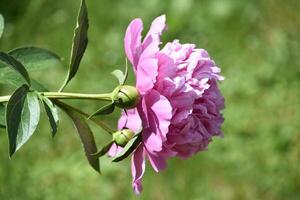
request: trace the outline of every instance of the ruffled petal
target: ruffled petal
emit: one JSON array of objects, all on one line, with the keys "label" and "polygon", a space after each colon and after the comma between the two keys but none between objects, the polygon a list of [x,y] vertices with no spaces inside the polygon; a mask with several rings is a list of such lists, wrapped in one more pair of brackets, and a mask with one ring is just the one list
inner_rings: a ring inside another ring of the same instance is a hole
[{"label": "ruffled petal", "polygon": [[151,130],[148,129],[142,132],[143,136],[144,144],[148,151],[153,153],[158,152],[162,150],[162,144],[163,142],[161,136],[156,134],[156,133],[151,131]]},{"label": "ruffled petal", "polygon": [[140,194],[143,188],[142,187],[142,177],[145,171],[145,160],[143,147],[141,144],[135,151],[132,157],[131,163],[132,161],[131,168],[133,180],[132,183],[133,189],[136,194]]},{"label": "ruffled petal", "polygon": [[163,156],[153,154],[147,151],[147,156],[149,159],[151,165],[156,172],[158,172],[166,168],[167,164],[166,163],[166,158],[162,157]]},{"label": "ruffled petal", "polygon": [[137,68],[136,85],[137,88],[142,95],[146,93],[151,89],[152,89],[156,81],[156,77],[158,73],[158,61],[159,60],[150,58],[148,59],[142,59],[141,57],[139,64]]},{"label": "ruffled petal", "polygon": [[140,131],[142,127],[142,121],[136,108],[128,110],[125,111],[127,112],[123,111],[121,117],[118,122],[118,129],[120,130],[126,127],[127,128],[128,128],[136,133]]},{"label": "ruffled petal", "polygon": [[165,15],[162,15],[154,20],[148,33],[143,41],[142,46],[142,51],[139,58],[137,69],[137,73],[136,78],[137,76],[136,84],[141,94],[145,94],[148,91],[153,88],[153,87],[156,82],[156,78],[158,74],[158,60],[156,56],[159,51],[160,37],[160,36],[165,28]]},{"label": "ruffled petal", "polygon": [[168,99],[155,90],[152,90],[147,97],[148,97],[149,101],[153,102],[153,104],[151,106],[152,114],[153,114],[155,118],[155,122],[157,123],[157,127],[159,132],[163,138],[164,140],[168,132],[170,123],[172,116],[172,107]]},{"label": "ruffled petal", "polygon": [[141,33],[143,29],[143,24],[141,19],[137,18],[138,19],[134,19],[129,25],[126,31],[126,34],[124,40],[125,52],[129,61],[133,64],[134,68],[135,69],[136,69],[141,51]]},{"label": "ruffled petal", "polygon": [[166,16],[164,15],[162,15],[154,19],[148,32],[145,38],[146,39],[151,35],[153,37],[157,40],[159,41],[160,40],[159,38],[163,31],[165,30],[166,26]]}]

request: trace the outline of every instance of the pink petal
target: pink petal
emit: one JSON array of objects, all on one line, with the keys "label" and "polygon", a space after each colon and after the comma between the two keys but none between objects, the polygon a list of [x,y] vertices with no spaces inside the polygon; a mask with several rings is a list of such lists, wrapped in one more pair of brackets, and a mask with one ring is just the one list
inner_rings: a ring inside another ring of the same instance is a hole
[{"label": "pink petal", "polygon": [[163,142],[161,137],[159,136],[161,135],[157,135],[149,129],[142,132],[143,136],[144,144],[148,151],[154,153],[154,152],[158,152],[162,150],[162,142]]},{"label": "pink petal", "polygon": [[152,103],[151,110],[152,110],[154,115],[155,115],[155,120],[158,125],[158,127],[160,134],[164,137],[166,137],[172,116],[172,107],[170,103],[167,98],[162,95],[159,94],[156,90],[152,90],[148,96],[147,96]]},{"label": "pink petal", "polygon": [[148,112],[148,110],[145,98],[141,97],[143,98],[141,99],[139,105],[138,103],[137,109],[139,113],[140,117],[142,121],[142,125],[143,129],[145,129],[149,128]]},{"label": "pink petal", "polygon": [[136,194],[140,194],[143,188],[142,187],[142,177],[145,171],[145,160],[143,147],[144,146],[140,145],[139,146],[135,151],[132,157],[132,161],[131,168],[133,179],[132,183],[133,189]]},{"label": "pink petal", "polygon": [[156,83],[156,78],[158,71],[158,60],[156,59],[145,59],[143,60],[141,59],[139,64],[137,68],[136,85],[137,88],[142,95],[146,93],[148,91],[153,88],[155,81]]},{"label": "pink petal", "polygon": [[127,28],[124,40],[125,52],[129,60],[133,65],[135,70],[138,63],[140,52],[141,54],[141,33],[143,29],[143,25],[142,20],[137,18],[132,21]]},{"label": "pink petal", "polygon": [[157,90],[161,91],[163,90],[165,78],[169,78],[169,79],[175,76],[176,74],[176,67],[173,61],[173,59],[166,55],[162,53],[158,53],[157,55],[158,59],[158,71],[157,82],[156,86]]},{"label": "pink petal", "polygon": [[143,50],[140,57],[140,60],[143,60],[148,58],[157,59],[157,57],[156,56],[159,51],[159,43],[160,43],[159,39],[156,38],[151,35],[144,39],[143,45],[142,43],[142,48]]},{"label": "pink petal", "polygon": [[147,151],[147,154],[151,165],[156,172],[160,172],[158,171],[165,169],[167,165],[166,163],[166,159],[164,157],[155,155]]},{"label": "pink petal", "polygon": [[118,154],[122,152],[121,151],[124,149],[122,147],[118,146],[114,143],[113,144],[107,154],[108,154],[109,157],[114,157]]},{"label": "pink petal", "polygon": [[174,124],[178,124],[188,117],[192,112],[192,109],[186,109],[182,110],[178,110],[174,116],[173,115],[172,122]]},{"label": "pink petal", "polygon": [[119,120],[118,125],[118,129],[120,130],[126,127],[127,128],[128,128],[136,133],[140,131],[142,127],[142,121],[136,108],[134,109],[126,110],[127,114],[123,111],[120,119]]},{"label": "pink petal", "polygon": [[145,38],[146,41],[149,36],[152,36],[155,40],[160,41],[160,38],[159,38],[164,30],[165,30],[166,26],[166,16],[164,15],[162,15],[154,19],[148,32]]}]

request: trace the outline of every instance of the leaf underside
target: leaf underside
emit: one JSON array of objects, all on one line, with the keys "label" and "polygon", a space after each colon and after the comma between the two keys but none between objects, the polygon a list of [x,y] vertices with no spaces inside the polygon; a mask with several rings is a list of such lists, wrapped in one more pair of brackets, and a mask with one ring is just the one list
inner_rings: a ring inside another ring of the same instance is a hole
[{"label": "leaf underside", "polygon": [[6,117],[7,131],[9,139],[9,153],[11,157],[22,145],[26,143],[33,134],[38,124],[40,117],[40,110],[38,98],[37,94],[34,92],[30,92],[27,85],[23,85],[15,91],[9,100],[7,104]]},{"label": "leaf underside", "polygon": [[100,173],[100,165],[99,160],[97,157],[93,156],[97,151],[97,149],[93,134],[87,123],[85,118],[84,118],[70,107],[66,104],[65,104],[58,101],[54,103],[57,105],[65,111],[67,115],[71,118],[76,128],[78,133],[85,152],[86,157],[89,163],[93,169]]},{"label": "leaf underside", "polygon": [[48,117],[49,122],[52,130],[52,137],[54,137],[57,131],[57,127],[59,122],[58,112],[55,106],[51,101],[51,100],[46,97],[40,95],[39,97],[43,104],[47,115]]},{"label": "leaf underside", "polygon": [[28,93],[29,89],[27,85],[23,85],[14,92],[9,100],[7,104],[6,115],[6,120],[7,130],[9,141],[9,153],[11,157],[16,150],[17,146],[17,138],[19,125],[21,121],[21,116],[23,108],[27,93]]}]

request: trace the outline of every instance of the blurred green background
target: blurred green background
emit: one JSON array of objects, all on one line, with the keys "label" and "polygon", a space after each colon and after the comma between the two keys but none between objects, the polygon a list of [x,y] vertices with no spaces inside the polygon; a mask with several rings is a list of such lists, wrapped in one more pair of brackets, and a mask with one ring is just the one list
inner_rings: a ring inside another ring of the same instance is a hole
[{"label": "blurred green background", "polygon": [[[103,175],[98,175],[87,164],[79,140],[69,119],[61,113],[60,127],[56,138],[52,141],[48,123],[44,113],[35,136],[10,160],[8,156],[8,145],[6,132],[0,129],[0,199],[16,200],[39,199],[53,200],[60,199],[112,199],[201,200],[262,199],[295,200],[300,198],[300,61],[300,0],[294,0],[252,0],[131,0],[123,1],[101,0],[87,0],[90,21],[89,38],[89,45],[77,77],[69,85],[65,91],[93,93],[111,91],[118,82],[109,74],[115,69],[124,67],[123,36],[128,23],[135,17],[142,17],[147,30],[152,19],[161,14],[167,14],[168,31],[162,36],[165,42],[178,38],[182,42],[194,43],[207,50],[221,68],[226,79],[220,86],[226,99],[225,120],[223,128],[225,135],[223,139],[217,138],[210,144],[209,149],[185,161],[178,159],[170,159],[167,170],[157,174],[148,166],[143,180],[144,190],[140,197],[136,197],[132,191],[129,159],[118,164],[112,163],[107,159],[102,159],[102,167]],[[6,19],[6,27],[4,35],[0,42],[1,51],[7,51],[17,46],[36,45],[53,50],[63,57],[67,66],[79,0],[21,0],[0,0],[0,11]],[[64,79],[68,67],[36,72],[31,75],[46,84],[53,91],[57,90]],[[73,104],[89,112],[99,107],[99,102],[74,101]],[[103,145],[109,139],[101,129],[91,124],[99,146]],[[118,114],[105,119],[115,127]],[[0,85],[1,95],[7,94],[12,88]],[[133,73],[130,80],[133,84]]]}]

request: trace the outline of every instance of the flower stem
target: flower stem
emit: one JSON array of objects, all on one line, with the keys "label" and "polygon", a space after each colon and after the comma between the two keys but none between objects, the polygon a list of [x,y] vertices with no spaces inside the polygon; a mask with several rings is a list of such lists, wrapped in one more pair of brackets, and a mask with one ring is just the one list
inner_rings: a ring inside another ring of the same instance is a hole
[{"label": "flower stem", "polygon": [[[82,99],[97,100],[108,101],[112,101],[112,95],[111,93],[99,94],[88,94],[74,93],[56,92],[40,92],[39,94],[49,98],[52,99]],[[9,101],[9,100],[11,96],[1,96],[0,99],[0,103],[6,102]]]}]

